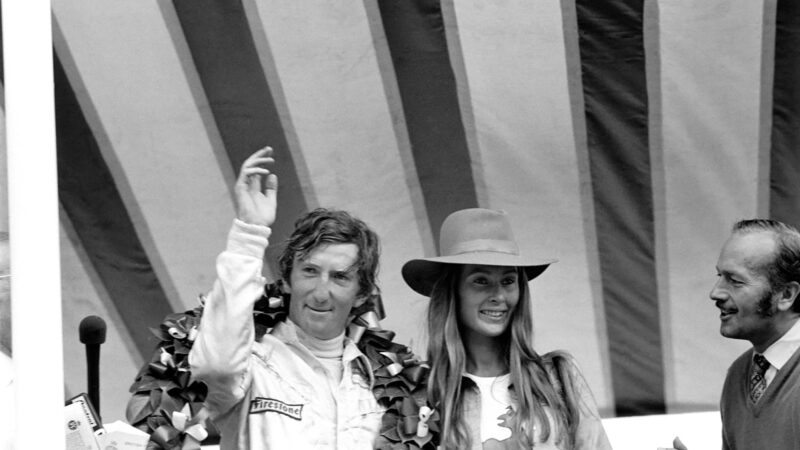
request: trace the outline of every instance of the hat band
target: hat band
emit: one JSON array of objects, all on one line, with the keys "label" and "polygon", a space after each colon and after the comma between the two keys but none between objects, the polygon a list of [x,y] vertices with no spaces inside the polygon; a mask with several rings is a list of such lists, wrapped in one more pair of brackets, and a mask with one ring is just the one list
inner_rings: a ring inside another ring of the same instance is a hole
[{"label": "hat band", "polygon": [[443,252],[444,255],[453,255],[465,253],[469,253],[481,251],[488,252],[504,253],[519,256],[519,251],[518,246],[513,241],[503,240],[480,239],[458,243],[450,248],[448,252]]}]

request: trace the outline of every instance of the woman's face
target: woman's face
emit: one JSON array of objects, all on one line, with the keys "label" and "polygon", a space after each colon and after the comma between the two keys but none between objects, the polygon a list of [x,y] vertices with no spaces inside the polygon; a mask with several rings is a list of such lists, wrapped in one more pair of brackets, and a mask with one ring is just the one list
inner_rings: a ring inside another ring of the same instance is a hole
[{"label": "woman's face", "polygon": [[512,314],[517,305],[520,296],[517,269],[512,267],[473,265],[465,265],[460,275],[458,284],[460,303],[458,312],[462,333],[485,337],[496,337],[502,335],[510,323]]}]

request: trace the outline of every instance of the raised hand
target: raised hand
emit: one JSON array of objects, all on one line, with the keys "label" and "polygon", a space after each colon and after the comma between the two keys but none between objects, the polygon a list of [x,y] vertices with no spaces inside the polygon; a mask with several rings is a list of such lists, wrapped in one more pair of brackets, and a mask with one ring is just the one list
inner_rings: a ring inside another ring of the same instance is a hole
[{"label": "raised hand", "polygon": [[[234,188],[235,194],[237,218],[248,224],[269,226],[275,221],[276,213],[278,180],[277,176],[264,166],[275,162],[272,156],[274,150],[270,147],[266,147],[257,151],[245,160],[242,166]],[[265,180],[264,188],[262,191],[262,180]]]}]

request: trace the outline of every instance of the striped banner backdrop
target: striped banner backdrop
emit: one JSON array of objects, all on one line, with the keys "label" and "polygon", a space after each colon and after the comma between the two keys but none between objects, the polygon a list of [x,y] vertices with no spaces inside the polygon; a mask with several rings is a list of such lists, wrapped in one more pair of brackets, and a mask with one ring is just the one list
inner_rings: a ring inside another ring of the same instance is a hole
[{"label": "striped banner backdrop", "polygon": [[579,361],[605,417],[716,409],[726,368],[748,344],[719,337],[717,312],[707,295],[714,282],[716,258],[734,220],[766,215],[800,225],[800,6],[792,0],[507,0],[491,2],[476,0],[182,0],[101,2],[52,0],[62,241],[65,371],[68,395],[85,390],[85,364],[76,329],[84,315],[101,314],[111,325],[101,361],[103,410],[106,422],[123,418],[131,381],[156,344],[148,329],[169,312],[190,309],[214,281],[214,258],[223,247],[234,213],[231,185],[244,157],[266,144],[275,147],[280,180],[279,216],[266,257],[266,276],[274,276],[279,245],[300,213],[320,205],[348,209],[369,223],[382,238],[381,282],[387,314],[382,326],[396,331],[399,341],[423,350],[426,300],[404,286],[399,269],[407,259],[433,255],[441,221],[453,210],[476,206],[507,210],[524,253],[560,259],[532,284],[536,347],[541,353],[558,348],[569,350]]}]

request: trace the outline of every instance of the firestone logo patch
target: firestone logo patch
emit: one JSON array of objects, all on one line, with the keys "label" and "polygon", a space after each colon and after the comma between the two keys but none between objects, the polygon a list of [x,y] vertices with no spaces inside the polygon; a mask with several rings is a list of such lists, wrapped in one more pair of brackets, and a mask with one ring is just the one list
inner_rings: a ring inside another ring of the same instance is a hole
[{"label": "firestone logo patch", "polygon": [[304,405],[300,404],[288,404],[279,400],[269,398],[257,397],[256,399],[251,400],[249,413],[254,414],[268,412],[275,412],[286,416],[298,421],[302,420],[302,410]]}]

